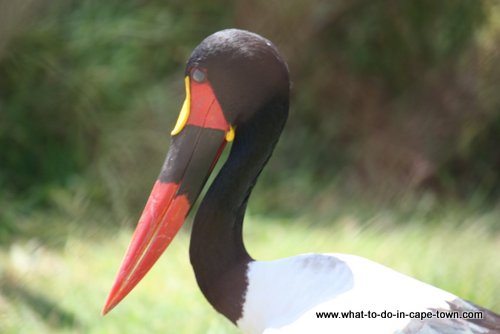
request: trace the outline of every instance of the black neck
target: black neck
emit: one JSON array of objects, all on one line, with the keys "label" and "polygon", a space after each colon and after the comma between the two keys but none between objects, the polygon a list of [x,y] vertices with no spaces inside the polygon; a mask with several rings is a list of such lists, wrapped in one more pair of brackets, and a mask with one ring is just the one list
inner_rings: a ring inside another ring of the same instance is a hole
[{"label": "black neck", "polygon": [[246,277],[247,266],[252,259],[245,248],[242,236],[242,225],[248,199],[260,173],[270,157],[279,137],[287,117],[288,107],[288,98],[283,98],[269,104],[250,119],[236,128],[236,136],[228,159],[217,176],[200,205],[193,224],[190,248],[190,257],[197,281],[204,295],[214,308],[235,323],[241,317],[245,291],[247,286]]}]

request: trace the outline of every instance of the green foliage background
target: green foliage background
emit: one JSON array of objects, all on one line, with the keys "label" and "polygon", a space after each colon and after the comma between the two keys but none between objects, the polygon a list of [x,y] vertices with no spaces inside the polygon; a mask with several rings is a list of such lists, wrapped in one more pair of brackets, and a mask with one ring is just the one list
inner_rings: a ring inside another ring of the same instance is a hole
[{"label": "green foliage background", "polygon": [[[259,190],[264,197],[267,183],[275,191],[287,192],[290,178],[304,180],[294,182],[294,187],[308,196],[312,189],[334,184],[336,193],[370,201],[391,200],[403,194],[429,191],[445,198],[456,197],[466,200],[471,192],[483,192],[486,200],[496,202],[499,186],[498,115],[496,52],[498,7],[495,2],[481,1],[342,1],[333,4],[323,1],[296,1],[285,4],[276,1],[238,2],[206,1],[58,1],[37,3],[26,0],[24,10],[17,11],[18,23],[4,28],[0,67],[0,181],[4,198],[27,199],[37,204],[47,204],[51,189],[76,182],[87,188],[91,199],[107,205],[117,183],[130,189],[147,188],[154,173],[150,165],[158,166],[168,143],[168,132],[182,100],[181,71],[191,49],[205,36],[219,29],[233,26],[256,31],[275,41],[288,59],[294,83],[293,109],[284,138]],[[125,205],[139,205],[133,194],[124,194]]]}]

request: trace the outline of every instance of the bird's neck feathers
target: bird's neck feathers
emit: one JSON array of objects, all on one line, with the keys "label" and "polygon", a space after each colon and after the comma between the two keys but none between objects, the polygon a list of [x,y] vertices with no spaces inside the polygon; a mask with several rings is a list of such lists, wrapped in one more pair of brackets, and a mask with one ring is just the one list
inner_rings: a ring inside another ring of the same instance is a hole
[{"label": "bird's neck feathers", "polygon": [[247,266],[252,260],[245,248],[242,236],[242,226],[247,203],[252,190],[264,166],[272,154],[287,118],[288,110],[288,97],[274,100],[267,104],[250,118],[236,128],[236,136],[227,160],[207,192],[198,210],[193,225],[190,248],[190,258],[199,285],[206,298],[216,309],[234,322],[241,317],[243,298],[247,286],[246,277]]}]

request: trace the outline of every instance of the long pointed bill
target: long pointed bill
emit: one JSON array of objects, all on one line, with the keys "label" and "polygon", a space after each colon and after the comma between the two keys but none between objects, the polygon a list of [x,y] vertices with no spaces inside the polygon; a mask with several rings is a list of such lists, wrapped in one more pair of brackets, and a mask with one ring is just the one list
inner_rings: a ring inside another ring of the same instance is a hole
[{"label": "long pointed bill", "polygon": [[219,104],[208,82],[191,82],[186,76],[186,99],[174,131],[171,145],[159,177],[154,186],[141,216],[122,264],[104,307],[102,313],[106,314],[120,302],[137,284],[151,268],[173,239],[184,222],[191,208],[201,191],[224,148],[226,143],[232,139],[234,134],[230,124],[226,121]]}]

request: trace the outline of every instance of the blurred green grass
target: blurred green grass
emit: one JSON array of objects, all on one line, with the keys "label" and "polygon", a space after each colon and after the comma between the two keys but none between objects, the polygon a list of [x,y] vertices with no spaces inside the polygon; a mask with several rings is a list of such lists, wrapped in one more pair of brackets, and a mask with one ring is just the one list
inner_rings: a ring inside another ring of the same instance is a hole
[{"label": "blurred green grass", "polygon": [[[0,333],[156,333],[164,332],[187,333],[238,333],[231,324],[215,312],[204,299],[196,284],[188,259],[189,226],[185,227],[147,277],[118,307],[104,318],[99,314],[131,235],[129,228],[103,229],[94,224],[83,229],[73,224],[69,235],[56,246],[33,239],[20,240],[0,250],[1,275],[0,312]],[[417,213],[404,222],[396,221],[401,218],[386,211],[365,221],[345,213],[329,223],[313,223],[306,216],[295,220],[272,218],[251,215],[246,219],[245,236],[249,251],[256,258],[265,260],[309,252],[340,252],[357,254],[372,259],[489,308],[500,312],[500,234],[493,228],[498,219],[498,213],[485,213],[459,218],[461,210],[442,211],[439,222],[424,221]]]}]

